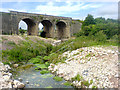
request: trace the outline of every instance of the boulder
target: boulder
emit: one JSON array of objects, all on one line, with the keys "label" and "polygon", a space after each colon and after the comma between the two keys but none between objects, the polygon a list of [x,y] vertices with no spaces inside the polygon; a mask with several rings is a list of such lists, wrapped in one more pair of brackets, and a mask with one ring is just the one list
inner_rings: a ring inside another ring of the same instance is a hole
[{"label": "boulder", "polygon": [[13,67],[15,68],[19,66],[18,64],[14,64]]},{"label": "boulder", "polygon": [[17,88],[24,88],[26,86],[22,83],[21,83],[17,85]]}]

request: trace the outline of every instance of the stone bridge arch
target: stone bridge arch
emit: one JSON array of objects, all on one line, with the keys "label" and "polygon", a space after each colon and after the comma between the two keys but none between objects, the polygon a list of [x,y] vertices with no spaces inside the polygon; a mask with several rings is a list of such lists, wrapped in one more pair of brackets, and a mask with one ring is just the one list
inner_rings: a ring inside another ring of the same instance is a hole
[{"label": "stone bridge arch", "polygon": [[50,20],[44,19],[40,21],[39,20],[38,25],[40,22],[43,26],[43,32],[41,34],[42,37],[49,37],[47,38],[54,36],[52,35],[53,31],[53,24]]},{"label": "stone bridge arch", "polygon": [[63,21],[58,21],[56,24],[56,28],[58,39],[61,39],[66,37],[66,33],[65,35],[66,31],[66,28],[67,26],[65,22]]},{"label": "stone bridge arch", "polygon": [[[27,25],[27,35],[36,35],[38,33],[37,29],[37,25],[35,20],[30,17],[22,17],[24,18],[20,18],[18,21],[18,26],[19,24],[19,23],[21,20],[25,22]],[[18,30],[18,32],[19,32],[19,31]]]},{"label": "stone bridge arch", "polygon": [[[21,19],[22,20],[27,24],[28,28],[28,35],[35,35],[35,36],[39,35],[39,33],[38,26],[40,22],[43,24],[44,28],[44,30],[46,33],[45,37],[56,38],[60,39],[65,38],[69,38],[74,34],[72,33],[76,33],[80,30],[81,26],[81,22],[80,24],[79,20],[73,20],[72,18],[68,17],[52,16],[52,15],[36,14],[32,13],[20,12],[14,11],[10,11],[10,13],[1,12],[2,16],[2,34],[19,34],[18,30],[18,26]],[[74,23],[71,22],[74,21]]]}]

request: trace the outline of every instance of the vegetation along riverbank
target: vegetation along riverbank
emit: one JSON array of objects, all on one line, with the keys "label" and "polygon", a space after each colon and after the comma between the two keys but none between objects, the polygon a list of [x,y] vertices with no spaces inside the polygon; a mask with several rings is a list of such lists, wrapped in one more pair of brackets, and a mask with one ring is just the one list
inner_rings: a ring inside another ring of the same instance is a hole
[{"label": "vegetation along riverbank", "polygon": [[[34,67],[35,70],[40,70],[40,74],[42,75],[44,74],[51,73],[56,76],[52,78],[57,81],[61,81],[63,79],[67,81],[63,84],[67,86],[72,86],[75,88],[118,88],[119,83],[119,71],[118,67],[120,66],[120,62],[118,60],[118,55],[120,54],[118,50],[119,42],[118,37],[119,35],[117,25],[118,27],[117,20],[109,19],[105,20],[104,18],[97,18],[95,19],[90,15],[89,14],[83,22],[82,28],[80,32],[74,35],[74,39],[72,38],[64,41],[47,38],[43,38],[38,36],[28,36],[20,35],[22,36],[14,35],[1,35],[2,53],[2,62],[4,65],[8,65],[12,68],[10,72],[14,74],[12,75],[14,76],[19,73],[20,70],[26,70],[31,67]],[[92,22],[89,22],[89,18]]]}]

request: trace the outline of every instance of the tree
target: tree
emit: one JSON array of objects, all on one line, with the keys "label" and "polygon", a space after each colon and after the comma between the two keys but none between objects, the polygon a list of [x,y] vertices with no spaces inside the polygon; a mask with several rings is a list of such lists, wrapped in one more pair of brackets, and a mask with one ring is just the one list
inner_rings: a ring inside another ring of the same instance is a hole
[{"label": "tree", "polygon": [[95,22],[96,24],[99,23],[106,23],[106,22],[105,18],[101,17],[97,17],[99,18],[95,18]]},{"label": "tree", "polygon": [[87,26],[91,24],[95,24],[95,21],[92,15],[88,14],[88,15],[85,19],[83,23],[83,26]]}]

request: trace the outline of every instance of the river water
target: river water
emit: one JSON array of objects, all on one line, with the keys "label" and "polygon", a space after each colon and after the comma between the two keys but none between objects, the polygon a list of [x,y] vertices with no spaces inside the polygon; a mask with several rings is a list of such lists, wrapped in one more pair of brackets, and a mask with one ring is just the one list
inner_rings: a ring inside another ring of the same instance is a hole
[{"label": "river water", "polygon": [[39,70],[36,71],[32,66],[31,68],[24,70],[18,72],[20,73],[16,75],[15,79],[21,78],[24,80],[21,82],[26,83],[26,81],[29,81],[29,83],[28,85],[27,83],[25,88],[74,88],[71,86],[66,86],[62,84],[65,83],[65,80],[61,81],[56,81],[53,79],[54,75],[50,73],[42,75],[41,73],[40,75],[40,70],[38,71]]}]

